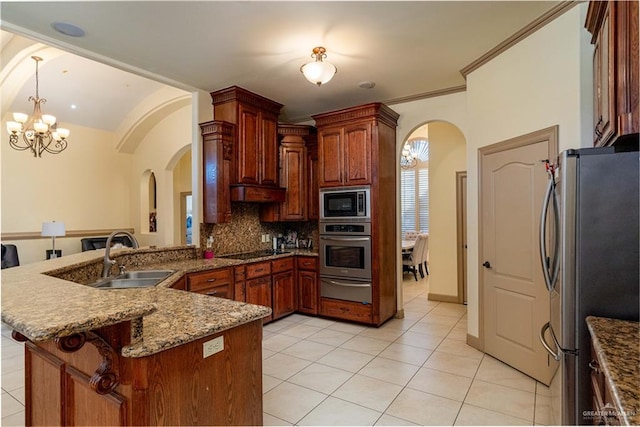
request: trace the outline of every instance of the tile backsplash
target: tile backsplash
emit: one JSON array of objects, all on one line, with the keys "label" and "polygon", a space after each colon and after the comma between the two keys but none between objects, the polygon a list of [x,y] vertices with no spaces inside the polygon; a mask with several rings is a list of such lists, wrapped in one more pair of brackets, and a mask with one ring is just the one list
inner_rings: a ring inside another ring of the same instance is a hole
[{"label": "tile backsplash", "polygon": [[318,235],[318,221],[298,222],[284,222],[270,223],[260,222],[259,213],[260,205],[253,203],[237,203],[231,204],[232,218],[230,223],[216,224],[200,223],[200,247],[203,252],[207,245],[207,238],[211,235],[214,239],[212,248],[215,254],[221,255],[244,252],[250,252],[265,249],[272,249],[272,241],[264,243],[260,240],[263,234],[268,234],[272,237],[280,235],[286,236],[289,231],[295,231],[299,239],[312,239],[314,247],[317,247]]}]

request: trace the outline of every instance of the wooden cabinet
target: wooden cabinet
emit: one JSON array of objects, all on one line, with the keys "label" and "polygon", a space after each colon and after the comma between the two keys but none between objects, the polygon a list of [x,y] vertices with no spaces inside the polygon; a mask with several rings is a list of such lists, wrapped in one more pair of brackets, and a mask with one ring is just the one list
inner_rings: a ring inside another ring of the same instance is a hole
[{"label": "wooden cabinet", "polygon": [[[263,425],[262,394],[262,321],[256,320],[232,329],[196,340],[149,356],[128,358],[121,355],[122,347],[130,342],[131,322],[126,322],[49,341],[25,343],[25,425],[85,425],[89,426],[162,425]],[[203,359],[203,343],[222,336],[224,344],[223,350]]]},{"label": "wooden cabinet", "polygon": [[592,35],[592,41],[594,45],[593,68],[594,90],[594,146],[606,146],[626,141],[628,136],[637,140],[637,135],[640,131],[640,121],[639,100],[640,96],[638,28],[638,0],[630,1],[592,1],[589,5],[585,26]]},{"label": "wooden cabinet", "polygon": [[235,125],[235,138],[230,167],[230,201],[275,202],[283,202],[285,193],[283,188],[278,187],[278,156],[277,133],[277,118],[282,105],[278,103],[236,86],[210,93],[213,101],[215,119],[224,121]]},{"label": "wooden cabinet", "polygon": [[[319,130],[318,134],[319,156],[319,187],[364,185],[371,184],[372,165],[370,148],[372,140],[372,126],[370,121],[358,123],[325,127],[318,126]],[[313,116],[318,124],[318,116]]]},{"label": "wooden cabinet", "polygon": [[298,312],[314,315],[318,315],[318,274],[317,267],[318,257],[305,257],[299,256],[297,259],[297,292],[298,296],[297,307]]},{"label": "wooden cabinet", "polygon": [[593,425],[621,425],[620,419],[617,417],[615,408],[618,406],[614,403],[613,393],[609,385],[601,368],[601,363],[596,353],[592,343],[591,350],[591,361],[589,364],[591,371],[590,377],[592,398]]},{"label": "wooden cabinet", "polygon": [[373,103],[337,111],[312,116],[316,123],[318,134],[319,174],[319,187],[370,185],[371,227],[372,302],[370,306],[360,306],[346,301],[321,299],[320,304],[320,314],[350,320],[354,320],[379,325],[394,315],[397,309],[396,270],[396,180],[399,166],[398,155],[396,148],[396,128],[399,115],[385,104]]},{"label": "wooden cabinet", "polygon": [[186,276],[182,276],[181,278],[172,285],[171,284],[171,288],[179,290],[186,290],[187,288],[186,280]]},{"label": "wooden cabinet", "polygon": [[308,178],[307,197],[307,220],[319,220],[319,179],[318,174],[319,162],[317,138],[314,138],[307,143],[307,174]]},{"label": "wooden cabinet", "polygon": [[307,144],[316,144],[315,128],[304,125],[291,125],[281,124],[277,127],[280,138],[279,156],[280,170],[280,186],[286,189],[284,202],[279,204],[269,204],[261,206],[260,215],[260,220],[264,222],[285,221],[305,221],[314,217],[309,214],[311,213],[317,216],[317,206],[310,205],[310,199],[313,192],[317,193],[317,178],[311,174],[316,172],[317,168],[309,169]]},{"label": "wooden cabinet", "polygon": [[231,221],[231,208],[229,191],[232,155],[232,149],[235,138],[235,125],[221,121],[211,121],[200,124],[203,141],[203,211],[205,223],[226,223]]},{"label": "wooden cabinet", "polygon": [[293,256],[272,261],[272,276],[273,294],[272,298],[273,305],[272,307],[274,320],[292,313],[296,311],[296,295],[294,277],[294,269]]},{"label": "wooden cabinet", "polygon": [[222,268],[214,270],[200,273],[192,273],[187,275],[187,290],[190,291],[223,298],[233,299],[233,268]]},{"label": "wooden cabinet", "polygon": [[246,302],[246,270],[244,265],[234,267],[234,300],[239,301]]},{"label": "wooden cabinet", "polygon": [[[271,266],[270,261],[265,261],[263,262],[252,263],[246,265],[246,284],[245,288],[246,296],[246,302],[272,308],[272,289]],[[271,315],[263,319],[264,323],[273,320],[273,312]]]}]

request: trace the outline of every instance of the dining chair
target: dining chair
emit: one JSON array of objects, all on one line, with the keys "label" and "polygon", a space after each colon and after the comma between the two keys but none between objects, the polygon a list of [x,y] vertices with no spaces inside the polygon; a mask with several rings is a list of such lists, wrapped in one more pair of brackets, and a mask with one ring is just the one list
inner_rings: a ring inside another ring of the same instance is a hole
[{"label": "dining chair", "polygon": [[[429,247],[429,234],[427,233],[423,233],[422,236],[424,236],[425,242],[423,247],[423,251],[421,255],[421,260],[419,268],[422,278],[425,274],[428,275],[429,273],[428,269]],[[423,275],[422,267],[424,264],[424,273]]]},{"label": "dining chair", "polygon": [[419,269],[422,278],[424,275],[422,272],[422,255],[424,251],[424,247],[427,243],[428,239],[428,235],[421,234],[417,236],[415,244],[409,256],[403,259],[403,269],[413,272],[415,280],[418,281],[417,274]]}]

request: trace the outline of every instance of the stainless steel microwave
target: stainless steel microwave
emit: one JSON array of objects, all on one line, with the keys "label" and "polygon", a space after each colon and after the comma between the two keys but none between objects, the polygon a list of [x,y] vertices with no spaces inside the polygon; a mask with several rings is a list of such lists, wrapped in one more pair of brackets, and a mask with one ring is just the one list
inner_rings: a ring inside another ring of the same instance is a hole
[{"label": "stainless steel microwave", "polygon": [[340,187],[324,188],[320,189],[320,219],[324,221],[331,220],[338,220],[342,221],[347,220],[370,220],[370,186],[363,186],[361,187]]}]

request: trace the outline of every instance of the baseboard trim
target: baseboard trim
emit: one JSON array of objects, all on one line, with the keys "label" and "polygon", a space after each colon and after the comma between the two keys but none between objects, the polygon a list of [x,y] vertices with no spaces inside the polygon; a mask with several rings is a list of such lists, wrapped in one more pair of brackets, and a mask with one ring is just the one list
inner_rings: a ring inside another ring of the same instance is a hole
[{"label": "baseboard trim", "polygon": [[394,318],[399,319],[403,319],[405,316],[405,310],[403,309],[398,309],[395,315],[394,314]]},{"label": "baseboard trim", "polygon": [[484,349],[481,341],[479,337],[476,337],[469,334],[467,334],[466,339],[466,343],[472,347],[473,347],[480,351],[484,352]]},{"label": "baseboard trim", "polygon": [[428,293],[428,300],[430,301],[434,301],[452,303],[459,303],[459,301],[458,296],[446,295],[442,294]]}]

